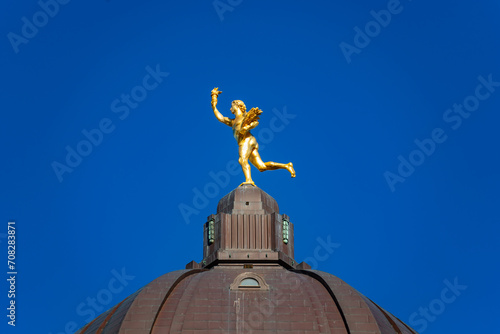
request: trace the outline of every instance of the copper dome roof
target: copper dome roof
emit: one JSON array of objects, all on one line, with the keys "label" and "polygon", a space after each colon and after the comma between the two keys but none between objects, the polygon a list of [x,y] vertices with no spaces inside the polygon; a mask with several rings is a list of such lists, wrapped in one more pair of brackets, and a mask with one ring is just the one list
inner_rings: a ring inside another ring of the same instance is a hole
[{"label": "copper dome roof", "polygon": [[[305,263],[297,264],[293,259],[293,226],[288,216],[279,214],[276,200],[258,188],[243,186],[234,190],[219,202],[217,215],[211,215],[205,225],[204,258],[201,263],[191,262],[182,270],[167,273],[147,285],[92,321],[80,330],[77,334],[98,333],[146,334],[169,333],[312,333],[367,334],[417,333],[415,331],[335,276],[321,271],[313,270]],[[286,233],[287,242],[283,241]]]}]

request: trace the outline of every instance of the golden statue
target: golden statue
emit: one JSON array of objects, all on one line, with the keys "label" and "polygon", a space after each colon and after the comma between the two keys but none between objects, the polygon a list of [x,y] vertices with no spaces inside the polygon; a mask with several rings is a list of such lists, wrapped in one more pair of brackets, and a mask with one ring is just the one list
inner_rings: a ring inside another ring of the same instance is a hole
[{"label": "golden statue", "polygon": [[239,146],[239,162],[242,167],[246,181],[239,185],[249,184],[255,186],[255,184],[252,180],[251,175],[251,168],[248,160],[261,172],[268,170],[285,169],[290,172],[292,178],[296,176],[295,171],[291,162],[287,164],[272,162],[263,162],[258,151],[259,146],[255,138],[249,131],[253,129],[258,125],[259,115],[263,112],[258,108],[253,108],[246,112],[246,106],[242,101],[238,100],[233,101],[230,110],[235,116],[234,120],[223,116],[216,108],[218,96],[223,91],[219,91],[218,88],[214,88],[211,93],[211,102],[214,113],[218,121],[233,128],[233,134]]}]

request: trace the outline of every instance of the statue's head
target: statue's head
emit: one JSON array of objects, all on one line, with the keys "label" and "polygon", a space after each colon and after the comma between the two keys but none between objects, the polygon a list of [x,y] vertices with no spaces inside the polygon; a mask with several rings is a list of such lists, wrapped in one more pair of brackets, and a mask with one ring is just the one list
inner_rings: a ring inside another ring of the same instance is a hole
[{"label": "statue's head", "polygon": [[234,100],[232,103],[231,111],[234,115],[235,114],[235,110],[234,107],[235,107],[239,108],[244,114],[246,111],[246,107],[242,100]]}]

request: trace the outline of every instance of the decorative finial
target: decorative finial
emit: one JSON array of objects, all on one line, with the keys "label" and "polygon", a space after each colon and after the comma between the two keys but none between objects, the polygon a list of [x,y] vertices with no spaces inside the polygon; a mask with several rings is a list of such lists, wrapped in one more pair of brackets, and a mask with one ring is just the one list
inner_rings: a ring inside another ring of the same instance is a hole
[{"label": "decorative finial", "polygon": [[246,181],[239,185],[250,185],[255,186],[255,183],[252,181],[249,161],[261,172],[268,170],[285,169],[289,171],[293,179],[296,175],[291,161],[287,164],[272,162],[263,162],[258,151],[259,146],[255,138],[249,131],[253,129],[258,125],[259,115],[263,112],[258,108],[252,108],[247,113],[245,104],[239,100],[233,101],[230,110],[235,116],[234,120],[227,117],[225,117],[218,111],[216,107],[218,100],[218,95],[222,93],[216,86],[211,92],[211,102],[214,113],[218,121],[232,127],[234,137],[237,141],[239,148],[239,162],[242,167]]}]

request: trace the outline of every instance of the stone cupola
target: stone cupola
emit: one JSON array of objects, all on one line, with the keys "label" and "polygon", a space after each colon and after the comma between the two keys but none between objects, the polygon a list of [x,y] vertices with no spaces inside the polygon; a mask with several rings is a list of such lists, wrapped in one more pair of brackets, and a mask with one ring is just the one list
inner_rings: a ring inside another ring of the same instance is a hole
[{"label": "stone cupola", "polygon": [[200,266],[206,269],[218,264],[245,263],[273,264],[277,263],[287,268],[295,268],[297,264],[294,260],[294,240],[293,225],[286,214],[280,214],[278,205],[275,199],[259,188],[248,185],[243,185],[233,190],[219,201],[217,208],[217,214],[209,216],[204,226],[204,235],[203,258]]}]

